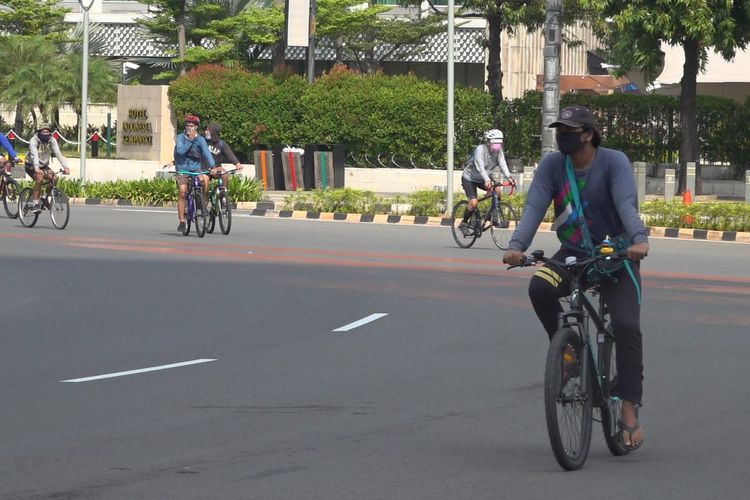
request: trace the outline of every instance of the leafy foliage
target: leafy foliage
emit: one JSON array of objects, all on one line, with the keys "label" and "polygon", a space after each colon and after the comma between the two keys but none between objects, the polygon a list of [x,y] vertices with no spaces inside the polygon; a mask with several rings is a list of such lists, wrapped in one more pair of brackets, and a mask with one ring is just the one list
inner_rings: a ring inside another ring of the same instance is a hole
[{"label": "leafy foliage", "polygon": [[[108,199],[124,199],[129,200],[136,205],[153,205],[176,202],[178,198],[178,191],[174,179],[165,178],[132,180],[121,180],[105,182],[89,182],[83,185],[79,179],[69,179],[64,177],[58,180],[58,184],[69,197]],[[240,178],[236,176],[231,176],[229,186],[229,191],[234,201],[260,201],[264,199],[265,193],[260,182],[253,179]],[[30,181],[24,181],[23,185],[30,185]]]}]

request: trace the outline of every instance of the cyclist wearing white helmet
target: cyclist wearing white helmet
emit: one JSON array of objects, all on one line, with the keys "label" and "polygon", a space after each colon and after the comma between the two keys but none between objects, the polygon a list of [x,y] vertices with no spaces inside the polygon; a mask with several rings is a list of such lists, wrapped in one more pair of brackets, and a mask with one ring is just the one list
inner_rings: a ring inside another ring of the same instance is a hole
[{"label": "cyclist wearing white helmet", "polygon": [[[477,206],[477,188],[490,191],[494,183],[500,180],[500,173],[510,182],[515,183],[509,171],[503,152],[503,132],[497,129],[491,129],[484,134],[485,142],[477,146],[472,155],[465,160],[462,177],[462,185],[468,199],[469,209],[466,214],[465,221]],[[464,223],[459,226],[463,232],[470,232],[474,228],[467,228]],[[501,186],[496,186],[495,190],[500,197],[503,191]]]}]

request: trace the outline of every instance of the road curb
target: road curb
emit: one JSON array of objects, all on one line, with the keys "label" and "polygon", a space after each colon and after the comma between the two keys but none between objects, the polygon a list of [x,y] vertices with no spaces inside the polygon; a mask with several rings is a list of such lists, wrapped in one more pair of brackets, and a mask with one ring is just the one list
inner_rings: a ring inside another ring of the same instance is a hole
[{"label": "road curb", "polygon": [[[451,226],[451,218],[406,215],[368,214],[306,211],[302,210],[276,210],[274,202],[236,202],[236,209],[249,211],[251,215],[256,216],[302,220],[310,220],[333,221],[372,224],[389,224],[430,226],[434,227],[443,226]],[[648,236],[679,239],[750,243],[750,232],[724,231],[684,228],[647,227]],[[74,205],[91,205],[176,208],[176,203],[172,202],[143,205],[134,205],[131,200],[88,198],[70,198],[70,203]],[[539,229],[545,231],[551,231],[551,223],[542,222]]]}]

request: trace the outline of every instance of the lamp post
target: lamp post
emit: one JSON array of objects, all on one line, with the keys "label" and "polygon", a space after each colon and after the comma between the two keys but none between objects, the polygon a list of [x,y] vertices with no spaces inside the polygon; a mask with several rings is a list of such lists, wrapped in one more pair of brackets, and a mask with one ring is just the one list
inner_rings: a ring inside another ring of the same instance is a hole
[{"label": "lamp post", "polygon": [[83,43],[82,66],[81,112],[81,122],[79,130],[80,158],[80,175],[81,181],[85,183],[86,153],[87,148],[86,143],[86,136],[88,125],[87,118],[88,96],[88,69],[89,47],[89,11],[93,5],[94,0],[78,0],[83,12]]},{"label": "lamp post", "polygon": [[557,149],[555,139],[555,131],[547,127],[555,121],[559,110],[560,94],[560,58],[563,4],[562,0],[546,0],[546,7],[544,62],[544,72],[542,118],[542,156]]},{"label": "lamp post", "polygon": [[446,213],[451,215],[453,206],[453,188],[454,150],[454,40],[454,17],[455,5],[454,0],[448,0],[447,39],[447,156],[446,209]]}]

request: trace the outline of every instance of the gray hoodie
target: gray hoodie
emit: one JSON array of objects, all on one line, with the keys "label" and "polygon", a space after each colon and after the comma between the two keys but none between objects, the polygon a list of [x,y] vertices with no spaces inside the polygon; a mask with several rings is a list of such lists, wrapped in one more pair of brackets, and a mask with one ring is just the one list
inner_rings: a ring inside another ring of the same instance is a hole
[{"label": "gray hoodie", "polygon": [[492,153],[486,144],[481,144],[476,147],[473,153],[464,164],[464,168],[462,177],[473,182],[484,183],[490,180],[490,172],[495,171],[501,171],[506,178],[511,176],[502,150],[495,154]]},{"label": "gray hoodie", "polygon": [[58,143],[54,137],[50,137],[49,141],[43,143],[39,138],[37,133],[31,139],[29,143],[29,151],[25,160],[26,165],[33,166],[36,171],[41,168],[50,166],[51,157],[54,155],[64,168],[69,168],[65,158],[60,151]]}]

